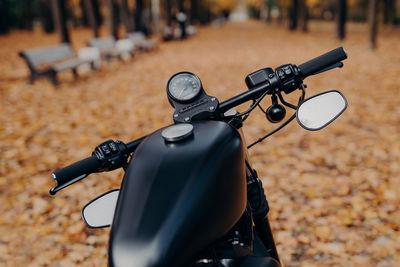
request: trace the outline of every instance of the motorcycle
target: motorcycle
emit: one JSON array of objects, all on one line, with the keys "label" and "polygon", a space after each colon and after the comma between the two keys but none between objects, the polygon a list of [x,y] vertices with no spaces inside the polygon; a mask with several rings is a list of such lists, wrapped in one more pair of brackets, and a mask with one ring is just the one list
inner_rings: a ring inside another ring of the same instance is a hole
[{"label": "motorcycle", "polygon": [[[172,116],[174,123],[129,143],[109,140],[96,147],[91,156],[52,173],[56,186],[50,190],[50,195],[83,179],[92,173],[108,171],[123,168],[125,172],[120,189],[107,192],[88,203],[82,210],[83,220],[89,228],[111,227],[108,262],[111,267],[201,266],[246,267],[269,267],[281,265],[268,219],[269,206],[264,193],[262,183],[249,161],[247,150],[284,127],[296,118],[303,128],[313,131],[324,128],[344,112],[347,106],[346,98],[338,91],[334,90],[321,93],[305,99],[305,78],[342,66],[347,54],[342,46],[300,65],[286,64],[275,68],[264,68],[250,74],[245,79],[248,90],[222,102],[206,93],[199,78],[191,72],[180,72],[171,77],[167,85],[168,100],[175,110]],[[271,132],[246,147],[241,126],[257,106],[272,123],[282,122],[286,115],[286,108],[294,109],[295,113]],[[296,104],[285,101],[282,93],[289,94],[298,90],[301,96]],[[260,101],[270,95],[272,103],[267,109],[261,108]],[[252,103],[246,111],[238,112],[234,108],[246,102]]]}]

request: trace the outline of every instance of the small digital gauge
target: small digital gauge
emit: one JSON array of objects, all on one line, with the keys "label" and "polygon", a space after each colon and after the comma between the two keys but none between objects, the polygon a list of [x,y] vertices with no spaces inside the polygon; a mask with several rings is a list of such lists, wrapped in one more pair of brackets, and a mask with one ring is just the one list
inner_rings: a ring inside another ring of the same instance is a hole
[{"label": "small digital gauge", "polygon": [[200,79],[195,75],[189,72],[182,72],[177,74],[176,74],[170,79],[168,83],[167,88],[168,93],[174,100],[182,102],[187,102],[195,98],[200,92],[202,87]]}]

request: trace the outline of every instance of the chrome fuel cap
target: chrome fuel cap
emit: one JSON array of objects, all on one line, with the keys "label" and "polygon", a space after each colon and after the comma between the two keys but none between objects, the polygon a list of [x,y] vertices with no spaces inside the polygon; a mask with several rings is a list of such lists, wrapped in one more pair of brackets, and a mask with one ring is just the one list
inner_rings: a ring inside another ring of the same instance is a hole
[{"label": "chrome fuel cap", "polygon": [[184,139],[190,136],[193,132],[193,125],[188,123],[181,123],[179,124],[173,125],[163,130],[161,134],[162,136],[166,141],[173,142],[179,141]]}]

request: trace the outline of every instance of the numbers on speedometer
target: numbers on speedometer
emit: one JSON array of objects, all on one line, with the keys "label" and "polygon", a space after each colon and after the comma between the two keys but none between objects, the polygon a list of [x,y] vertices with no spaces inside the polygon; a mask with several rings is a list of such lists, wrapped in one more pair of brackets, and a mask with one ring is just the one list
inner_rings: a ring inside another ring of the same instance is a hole
[{"label": "numbers on speedometer", "polygon": [[168,94],[176,101],[185,102],[189,101],[195,98],[200,92],[202,87],[200,79],[195,75],[191,73],[187,72],[182,72],[173,76],[169,81],[167,87]]}]

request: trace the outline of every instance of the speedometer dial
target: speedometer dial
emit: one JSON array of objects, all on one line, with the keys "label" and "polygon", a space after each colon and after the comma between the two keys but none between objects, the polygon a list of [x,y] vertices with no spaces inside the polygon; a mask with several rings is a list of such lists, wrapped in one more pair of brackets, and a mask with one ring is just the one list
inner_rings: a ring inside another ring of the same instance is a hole
[{"label": "speedometer dial", "polygon": [[202,85],[200,79],[195,75],[189,72],[182,72],[173,76],[169,81],[167,87],[168,94],[175,100],[178,101],[185,102],[189,101],[193,99],[198,95],[201,90]]}]

